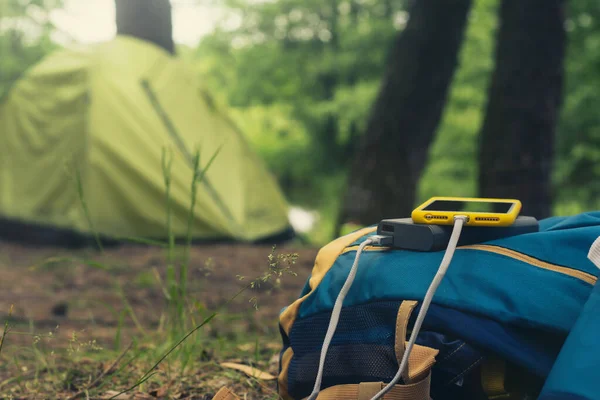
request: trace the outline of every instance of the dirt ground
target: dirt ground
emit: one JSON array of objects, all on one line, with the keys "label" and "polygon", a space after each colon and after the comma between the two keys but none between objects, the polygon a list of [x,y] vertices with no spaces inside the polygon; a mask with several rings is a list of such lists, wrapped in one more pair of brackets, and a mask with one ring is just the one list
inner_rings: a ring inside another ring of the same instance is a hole
[{"label": "dirt ground", "polygon": [[[84,340],[96,340],[99,344],[109,345],[113,342],[121,313],[129,303],[142,327],[153,329],[159,325],[165,306],[165,297],[156,278],[156,271],[164,281],[166,268],[166,249],[128,245],[104,250],[103,254],[92,250],[69,251],[57,248],[34,248],[18,244],[0,242],[0,321],[5,321],[12,306],[10,321],[14,330],[42,333],[55,332],[58,344],[65,343],[74,331]],[[273,248],[268,246],[225,245],[195,246],[191,252],[188,282],[190,297],[198,302],[206,315],[221,306],[249,281],[268,269],[268,256]],[[269,292],[270,284],[245,293],[224,310],[231,316],[241,312],[241,318],[217,321],[207,330],[262,331],[277,332],[277,318],[281,309],[296,298],[310,273],[318,249],[296,249],[283,246],[276,253],[298,253],[298,258],[294,269],[298,276],[284,276],[280,287]],[[130,314],[123,321],[123,336],[135,335],[136,326]],[[5,346],[20,342],[24,344],[31,343],[32,337],[24,335],[10,335]],[[256,295],[258,302],[258,310],[254,310],[249,300]]]}]

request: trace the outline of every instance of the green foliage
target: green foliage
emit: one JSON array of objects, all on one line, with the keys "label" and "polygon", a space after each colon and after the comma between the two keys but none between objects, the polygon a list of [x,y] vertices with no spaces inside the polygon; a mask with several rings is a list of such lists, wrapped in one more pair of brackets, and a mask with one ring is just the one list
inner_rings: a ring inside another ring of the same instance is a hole
[{"label": "green foliage", "polygon": [[568,20],[566,25],[569,41],[567,50],[566,71],[567,75],[565,87],[566,96],[559,126],[557,141],[557,164],[555,170],[555,182],[557,190],[556,214],[570,214],[593,209],[600,209],[600,116],[598,112],[600,101],[596,89],[600,83],[600,4],[593,1],[583,0],[568,3]]},{"label": "green foliage", "polygon": [[17,0],[1,0],[0,5],[0,100],[20,76],[32,65],[58,46],[51,38],[56,29],[51,22],[49,16],[50,11],[62,6],[62,0],[31,0],[26,2]]},{"label": "green foliage", "polygon": [[394,25],[394,18],[399,19],[403,16],[397,2],[360,1],[318,1],[283,0],[256,4],[242,1],[228,2],[231,12],[238,15],[243,23],[233,31],[221,30],[203,40],[197,50],[197,69],[213,92],[220,93],[220,100],[237,109],[236,118],[261,155],[265,158],[293,202],[304,202],[307,192],[317,193],[319,176],[343,171],[347,165],[349,152],[363,129],[370,107],[378,88],[388,49],[398,30],[398,24]]},{"label": "green foliage", "polygon": [[364,129],[383,74],[387,52],[405,20],[404,2],[365,0],[335,0],[321,1],[281,0],[269,2],[254,2],[240,0],[227,2],[230,12],[242,22],[233,30],[221,29],[201,41],[192,60],[207,86],[221,103],[231,106],[234,119],[249,139],[252,145],[276,176],[288,198],[294,204],[318,210],[321,216],[317,229],[310,237],[320,243],[330,238],[346,171],[353,151]]}]

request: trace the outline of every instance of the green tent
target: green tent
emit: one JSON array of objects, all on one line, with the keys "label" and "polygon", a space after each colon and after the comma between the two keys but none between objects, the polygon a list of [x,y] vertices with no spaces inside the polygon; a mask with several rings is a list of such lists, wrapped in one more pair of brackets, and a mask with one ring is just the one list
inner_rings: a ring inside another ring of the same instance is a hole
[{"label": "green tent", "polygon": [[[69,49],[54,53],[28,71],[15,85],[0,105],[0,217],[6,220],[91,234],[90,222],[96,232],[103,236],[161,238],[167,237],[167,204],[163,165],[164,155],[171,158],[170,206],[172,232],[177,237],[185,237],[190,212],[194,154],[200,149],[200,167],[205,167],[213,155],[220,150],[197,189],[193,226],[193,239],[255,241],[290,231],[286,201],[273,177],[224,113],[212,102],[193,71],[181,60],[173,57],[152,44],[128,37],[118,37],[112,41],[75,50]],[[79,189],[83,190],[88,212],[83,211]]]}]

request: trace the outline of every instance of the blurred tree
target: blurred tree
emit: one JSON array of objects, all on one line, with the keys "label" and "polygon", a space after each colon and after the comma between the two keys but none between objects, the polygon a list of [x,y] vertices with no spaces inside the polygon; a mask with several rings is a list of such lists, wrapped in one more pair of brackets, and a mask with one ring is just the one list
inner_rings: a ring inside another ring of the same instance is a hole
[{"label": "blurred tree", "polygon": [[419,204],[431,197],[439,195],[458,196],[477,196],[477,159],[478,153],[477,138],[483,119],[487,97],[487,90],[494,67],[493,45],[496,35],[499,0],[479,0],[474,2],[469,15],[469,22],[461,48],[459,65],[454,76],[442,118],[436,133],[436,137],[430,148],[427,165],[420,179],[417,200]]},{"label": "blurred tree", "polygon": [[[230,111],[252,144],[278,178],[293,204],[318,210],[320,215],[318,232],[312,232],[311,237],[329,240],[341,200],[340,195],[361,134],[365,130],[385,72],[386,57],[399,33],[406,29],[408,1],[337,0],[337,46],[334,52],[331,47],[330,18],[333,2],[314,0],[276,0],[258,3],[247,0],[223,0],[231,12],[220,29],[204,38],[196,50],[193,61],[206,84],[221,102],[231,106]],[[479,0],[472,4],[457,67],[437,131],[428,152],[428,160],[418,185],[418,202],[434,195],[478,196],[478,139],[486,111],[487,94],[495,66],[495,46],[500,0]],[[555,213],[570,214],[600,207],[600,115],[596,111],[600,106],[596,88],[600,83],[600,3],[593,0],[569,1],[569,14],[565,24],[569,40],[567,57],[566,102],[557,132],[557,163],[554,169],[556,190]],[[334,96],[329,101],[323,86],[331,74],[335,75]],[[337,130],[333,135],[326,127],[327,117],[336,118]]]},{"label": "blurred tree", "polygon": [[196,61],[204,81],[222,101],[235,108],[239,117],[238,122],[284,186],[292,202],[309,207],[321,207],[332,202],[337,208],[339,187],[364,126],[385,66],[385,56],[398,31],[404,28],[405,16],[404,1],[382,3],[378,0],[280,0],[256,3],[243,0],[227,0],[230,14],[241,24],[234,29],[224,27],[203,39],[198,48]]},{"label": "blurred tree", "polygon": [[489,99],[480,137],[479,166],[479,192],[484,197],[519,198],[523,203],[523,213],[540,218],[551,216],[552,202],[551,177],[553,165],[555,134],[563,93],[563,62],[566,39],[564,27],[565,19],[565,0],[553,0],[521,1],[503,0],[500,9],[500,26],[498,34],[496,52],[496,65],[489,91]]},{"label": "blurred tree", "polygon": [[117,35],[129,35],[156,44],[171,54],[175,54],[175,47],[173,39],[172,14],[171,5],[169,0],[115,0],[116,10]]},{"label": "blurred tree", "polygon": [[340,218],[340,223],[351,222],[363,225],[375,223],[383,218],[407,216],[412,211],[415,202],[416,188],[427,159],[427,153],[442,114],[449,86],[454,73],[471,3],[470,0],[422,0],[413,3],[407,26],[399,35],[392,48],[379,94],[374,104],[367,128],[348,179],[348,187]]}]

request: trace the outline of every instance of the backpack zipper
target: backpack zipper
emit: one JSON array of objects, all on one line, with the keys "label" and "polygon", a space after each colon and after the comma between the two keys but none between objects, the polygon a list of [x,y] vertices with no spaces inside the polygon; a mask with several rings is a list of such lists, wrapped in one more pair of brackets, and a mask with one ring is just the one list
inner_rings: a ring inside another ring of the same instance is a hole
[{"label": "backpack zipper", "polygon": [[[468,245],[459,247],[455,250],[471,250],[482,251],[502,255],[525,263],[532,266],[569,276],[585,282],[593,286],[597,282],[597,277],[592,274],[579,270],[546,262],[508,248],[492,245]],[[390,247],[370,246],[366,246],[363,251],[383,251],[390,250]],[[343,250],[342,254],[357,250],[359,246],[350,246]]]},{"label": "backpack zipper", "polygon": [[536,267],[567,275],[583,281],[591,285],[596,285],[597,277],[589,273],[579,270],[546,262],[516,251],[503,247],[491,245],[470,245],[466,246],[458,247],[457,250],[474,250],[485,251],[501,255],[515,259]]}]

